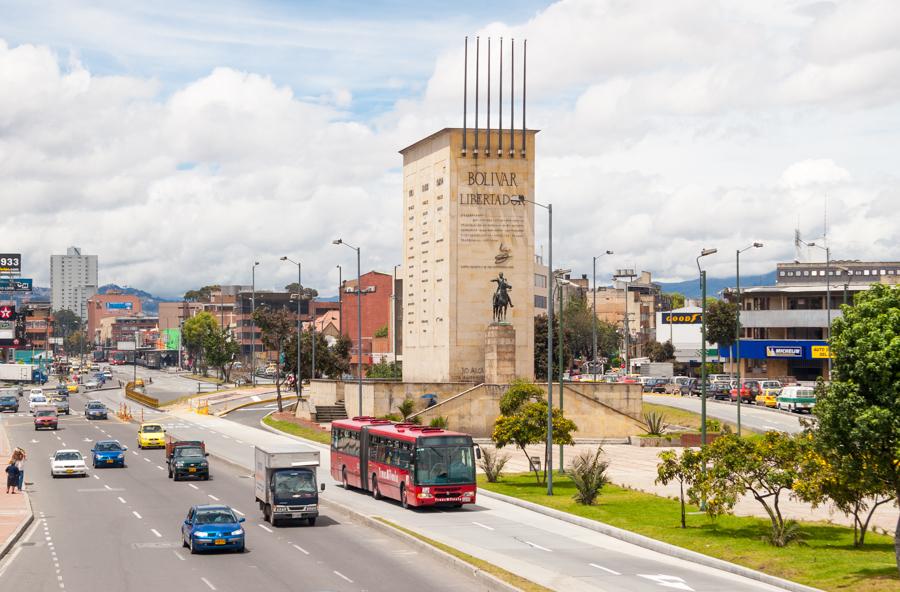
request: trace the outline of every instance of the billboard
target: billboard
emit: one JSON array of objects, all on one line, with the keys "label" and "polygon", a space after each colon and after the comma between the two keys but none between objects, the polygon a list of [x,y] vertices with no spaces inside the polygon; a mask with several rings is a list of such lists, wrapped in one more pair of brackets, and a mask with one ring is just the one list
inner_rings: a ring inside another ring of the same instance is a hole
[{"label": "billboard", "polygon": [[106,305],[107,310],[127,310],[129,311],[133,309],[133,302],[107,302]]},{"label": "billboard", "polygon": [[0,272],[13,273],[17,274],[21,272],[21,254],[0,253]]},{"label": "billboard", "polygon": [[134,341],[117,341],[117,350],[124,351],[133,351],[136,349],[136,345]]},{"label": "billboard", "polygon": [[770,358],[803,358],[803,353],[802,346],[766,346],[766,356]]},{"label": "billboard", "polygon": [[32,278],[0,278],[0,292],[32,292]]},{"label": "billboard", "polygon": [[829,346],[820,346],[816,345],[811,347],[811,357],[814,359],[820,359],[832,357]]},{"label": "billboard", "polygon": [[702,324],[702,312],[683,312],[677,313],[664,312],[662,315],[662,324]]},{"label": "billboard", "polygon": [[161,332],[163,340],[165,344],[165,349],[170,350],[178,350],[180,342],[180,329],[175,328],[171,329],[163,329]]}]

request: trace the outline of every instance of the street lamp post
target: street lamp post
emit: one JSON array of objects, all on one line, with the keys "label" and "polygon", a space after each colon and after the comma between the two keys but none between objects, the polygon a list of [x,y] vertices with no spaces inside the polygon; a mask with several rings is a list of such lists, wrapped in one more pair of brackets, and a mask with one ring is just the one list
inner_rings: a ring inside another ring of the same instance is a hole
[{"label": "street lamp post", "polygon": [[[624,297],[625,302],[623,326],[623,340],[625,360],[625,371],[627,375],[630,371],[630,343],[629,316],[628,311],[629,289],[630,281],[624,281],[625,286]],[[624,278],[627,280],[633,280],[636,276],[633,269],[623,269],[616,272],[613,279],[619,279]]]},{"label": "street lamp post", "polygon": [[596,278],[596,265],[598,258],[599,258],[605,255],[612,255],[613,251],[607,249],[603,255],[593,257],[593,308],[592,331],[592,367],[593,381],[596,382],[597,348],[597,322],[598,320],[596,304],[596,295],[597,291]]},{"label": "street lamp post", "polygon": [[554,281],[553,274],[552,251],[552,204],[542,204],[528,199],[521,194],[512,198],[512,200],[522,206],[526,202],[545,209],[548,214],[548,279],[547,286],[548,290],[547,299],[548,320],[547,343],[547,378],[548,400],[547,431],[547,439],[545,451],[547,462],[546,470],[547,476],[547,495],[553,495],[552,458],[552,402],[553,388],[552,367],[553,345],[553,285]]},{"label": "street lamp post", "polygon": [[735,337],[735,355],[737,370],[736,368],[737,387],[737,435],[741,436],[741,393],[742,389],[741,374],[741,361],[740,350],[741,328],[741,316],[742,304],[740,288],[740,257],[741,253],[753,248],[760,248],[764,245],[760,242],[754,242],[753,244],[743,249],[736,250],[736,293],[737,307]]},{"label": "street lamp post", "polygon": [[337,268],[339,272],[338,292],[339,302],[339,334],[343,337],[343,321],[342,298],[343,289],[342,282],[342,266],[337,264]]},{"label": "street lamp post", "polygon": [[702,250],[696,261],[700,277],[701,287],[701,442],[704,447],[707,442],[706,415],[707,379],[707,371],[706,360],[707,354],[706,350],[707,346],[706,341],[706,272],[700,268],[700,258],[717,253],[717,248],[711,248]]},{"label": "street lamp post", "polygon": [[301,358],[302,336],[301,313],[302,287],[302,266],[301,262],[295,261],[283,255],[280,260],[296,265],[298,269],[298,283],[297,306],[297,352],[295,389],[298,400],[300,399],[302,388]]},{"label": "street lamp post", "polygon": [[824,250],[826,255],[826,307],[828,331],[827,339],[828,345],[828,369],[829,381],[831,378],[832,367],[831,344],[831,331],[832,327],[831,314],[830,281],[830,247],[826,246],[824,247],[813,242],[807,243],[801,240],[806,245]]},{"label": "street lamp post", "polygon": [[[568,280],[558,277],[561,274],[555,274],[555,281],[557,285],[557,290],[559,298],[559,326],[558,347],[559,397],[561,414],[563,413],[564,407],[564,385],[563,381],[564,377],[564,309],[563,286],[573,284]],[[559,444],[559,466],[558,470],[560,474],[564,474],[564,448],[563,444]],[[550,306],[552,308],[552,301]]]},{"label": "street lamp post", "polygon": [[363,415],[362,404],[362,336],[361,313],[361,295],[362,291],[361,282],[361,262],[360,247],[354,247],[346,243],[342,239],[338,238],[331,242],[336,245],[343,245],[356,251],[357,259],[357,285],[356,289],[357,299],[357,341],[358,369],[357,367],[358,381],[358,411],[359,415]]},{"label": "street lamp post", "polygon": [[255,268],[260,264],[256,260],[251,267],[252,275],[251,300],[251,353],[250,362],[251,384],[256,387],[255,360],[255,338],[256,328],[254,315],[255,311]]}]

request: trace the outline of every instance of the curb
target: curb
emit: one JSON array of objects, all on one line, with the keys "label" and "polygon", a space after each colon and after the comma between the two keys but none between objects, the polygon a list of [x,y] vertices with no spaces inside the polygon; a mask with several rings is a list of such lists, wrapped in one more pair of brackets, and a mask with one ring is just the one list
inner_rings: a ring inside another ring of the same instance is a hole
[{"label": "curb", "polygon": [[[247,407],[264,403],[268,403],[277,402],[277,395],[274,397],[268,398],[257,401],[250,401],[236,406],[213,416],[217,417],[223,417],[236,410]],[[296,396],[295,394],[287,396],[282,394],[282,403],[292,402],[296,401]],[[270,393],[261,393],[262,396]]]},{"label": "curb", "polygon": [[12,548],[19,540],[27,529],[30,527],[34,520],[34,518],[30,496],[23,494],[26,496],[27,504],[27,514],[24,520],[20,522],[16,529],[7,537],[0,547],[0,559],[4,558],[9,553]]},{"label": "curb", "polygon": [[260,427],[267,431],[296,440],[305,444],[319,448],[330,452],[330,446],[326,445],[322,443],[307,439],[291,434],[285,432],[265,424],[263,420],[276,412],[272,411],[261,418],[259,422],[260,423]]},{"label": "curb", "polygon": [[372,516],[368,516],[332,500],[325,500],[320,498],[320,505],[336,510],[352,520],[374,529],[384,534],[391,536],[423,551],[462,574],[475,578],[479,583],[478,589],[487,592],[522,592],[521,589],[505,582],[485,571],[430,544],[379,520]]},{"label": "curb", "polygon": [[537,504],[488,490],[484,488],[478,488],[478,494],[496,499],[609,536],[640,547],[666,555],[747,578],[794,592],[823,592],[822,590],[787,580],[693,551],[593,520],[583,518]]}]

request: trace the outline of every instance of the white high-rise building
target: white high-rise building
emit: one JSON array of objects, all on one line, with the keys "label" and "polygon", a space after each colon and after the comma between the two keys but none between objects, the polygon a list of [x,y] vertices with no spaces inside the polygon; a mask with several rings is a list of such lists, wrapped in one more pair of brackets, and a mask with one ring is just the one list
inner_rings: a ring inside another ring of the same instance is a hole
[{"label": "white high-rise building", "polygon": [[66,309],[70,310],[86,321],[87,311],[86,301],[97,292],[98,284],[98,257],[94,255],[82,255],[80,247],[68,247],[66,255],[51,255],[51,304],[54,311]]}]

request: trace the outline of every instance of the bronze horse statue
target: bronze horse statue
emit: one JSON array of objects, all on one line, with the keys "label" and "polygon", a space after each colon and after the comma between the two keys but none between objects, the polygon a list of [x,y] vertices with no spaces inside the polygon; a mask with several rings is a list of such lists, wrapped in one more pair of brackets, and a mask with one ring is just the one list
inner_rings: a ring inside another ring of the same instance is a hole
[{"label": "bronze horse statue", "polygon": [[493,322],[502,322],[506,320],[507,307],[514,307],[508,293],[513,287],[506,281],[501,271],[498,278],[490,280],[498,285],[493,297]]}]

